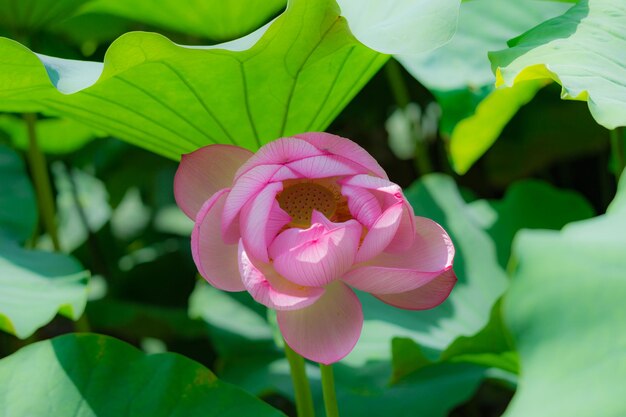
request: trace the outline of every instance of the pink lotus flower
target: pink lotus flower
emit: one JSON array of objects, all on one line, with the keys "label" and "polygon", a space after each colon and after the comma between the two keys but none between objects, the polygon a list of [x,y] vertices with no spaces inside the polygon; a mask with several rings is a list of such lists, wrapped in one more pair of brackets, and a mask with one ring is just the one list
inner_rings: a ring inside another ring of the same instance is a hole
[{"label": "pink lotus flower", "polygon": [[352,350],[360,336],[363,320],[361,304],[351,287],[370,293],[384,302],[403,309],[421,310],[433,308],[446,299],[456,281],[452,266],[454,248],[448,235],[438,224],[426,218],[415,216],[400,187],[389,181],[385,172],[367,152],[350,140],[326,133],[306,133],[270,142],[254,154],[242,148],[226,145],[210,145],[183,156],[174,181],[175,198],[179,206],[196,223],[192,235],[192,253],[200,274],[213,286],[226,291],[248,291],[255,300],[276,311],[280,330],[291,348],[308,359],[326,364],[338,361]]}]

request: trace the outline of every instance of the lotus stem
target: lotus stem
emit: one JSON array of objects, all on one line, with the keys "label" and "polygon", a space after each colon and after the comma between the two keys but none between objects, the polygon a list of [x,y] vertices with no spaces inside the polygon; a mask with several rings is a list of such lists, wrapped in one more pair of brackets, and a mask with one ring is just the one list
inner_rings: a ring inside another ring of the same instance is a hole
[{"label": "lotus stem", "polygon": [[328,365],[320,364],[321,375],[322,381],[322,386],[326,416],[327,417],[339,417],[338,407],[337,403],[332,365]]},{"label": "lotus stem", "polygon": [[36,127],[36,114],[28,113],[23,116],[26,123],[29,143],[28,154],[28,160],[36,192],[38,209],[45,229],[51,239],[55,252],[61,252],[61,246],[58,237],[55,219],[55,207],[52,193],[52,189],[45,158],[38,146],[35,125]]},{"label": "lotus stem", "polygon": [[294,388],[296,404],[297,414],[298,417],[314,417],[315,414],[309,381],[306,374],[304,358],[290,348],[286,342],[284,344],[285,354],[289,363],[292,381]]}]

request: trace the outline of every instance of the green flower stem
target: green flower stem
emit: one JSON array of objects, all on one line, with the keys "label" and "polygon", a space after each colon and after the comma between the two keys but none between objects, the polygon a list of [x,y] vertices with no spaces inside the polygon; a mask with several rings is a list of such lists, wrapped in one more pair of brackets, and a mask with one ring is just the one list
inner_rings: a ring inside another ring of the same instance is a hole
[{"label": "green flower stem", "polygon": [[387,64],[385,66],[386,75],[391,88],[391,90],[397,105],[403,109],[410,103],[410,97],[407,91],[406,85],[403,78],[400,66],[394,58],[388,60]]},{"label": "green flower stem", "polygon": [[326,416],[327,417],[339,417],[339,414],[336,396],[334,383],[334,379],[332,365],[328,365],[320,364],[321,375],[322,381],[322,386]]},{"label": "green flower stem", "polygon": [[624,150],[623,128],[617,128],[610,131],[610,136],[611,152],[613,156],[616,166],[615,167],[615,173],[616,179],[618,182],[626,165]]},{"label": "green flower stem", "polygon": [[305,362],[303,358],[289,347],[286,342],[284,344],[285,354],[289,363],[290,367],[291,376],[294,388],[296,402],[297,416],[300,417],[314,417],[315,415],[309,381],[305,371]]},{"label": "green flower stem", "polygon": [[24,115],[24,119],[27,127],[29,143],[28,156],[28,160],[36,192],[39,212],[44,226],[51,239],[55,251],[59,252],[61,248],[58,237],[55,219],[55,208],[50,180],[44,155],[39,148],[37,141],[35,126],[36,124],[36,118],[35,114],[29,113]]}]

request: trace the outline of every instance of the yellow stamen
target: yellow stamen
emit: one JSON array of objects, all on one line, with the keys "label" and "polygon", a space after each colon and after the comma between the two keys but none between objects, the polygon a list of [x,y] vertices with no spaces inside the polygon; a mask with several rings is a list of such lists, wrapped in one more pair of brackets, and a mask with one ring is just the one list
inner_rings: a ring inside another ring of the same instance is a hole
[{"label": "yellow stamen", "polygon": [[335,194],[331,189],[315,182],[301,182],[293,184],[286,185],[282,192],[277,196],[277,200],[281,208],[287,212],[292,219],[291,225],[294,227],[309,227],[311,223],[312,211],[316,210],[325,215],[328,219],[332,219],[337,209],[337,200]]}]

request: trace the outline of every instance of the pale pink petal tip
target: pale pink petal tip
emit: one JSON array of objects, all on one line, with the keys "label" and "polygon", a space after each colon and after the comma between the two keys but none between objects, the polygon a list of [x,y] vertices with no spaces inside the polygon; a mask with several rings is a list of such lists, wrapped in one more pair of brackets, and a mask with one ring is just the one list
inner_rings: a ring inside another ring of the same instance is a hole
[{"label": "pale pink petal tip", "polygon": [[198,211],[207,199],[216,192],[221,189],[230,187],[233,181],[235,173],[240,166],[253,155],[250,151],[236,146],[226,145],[210,145],[201,148],[191,153],[183,155],[174,179],[174,194],[176,202],[186,215],[194,220]]},{"label": "pale pink petal tip", "polygon": [[295,137],[304,140],[313,145],[318,149],[326,154],[336,155],[340,157],[348,159],[360,165],[370,172],[380,177],[387,179],[387,174],[373,157],[364,149],[353,141],[349,139],[339,136],[323,132],[309,132],[295,135]]},{"label": "pale pink petal tip", "polygon": [[448,297],[457,281],[456,275],[452,269],[449,269],[425,285],[410,291],[394,294],[372,294],[382,301],[395,307],[410,310],[422,310],[431,309],[439,305]]},{"label": "pale pink petal tip", "polygon": [[288,345],[295,351],[307,359],[327,365],[339,361],[351,352],[360,337],[363,321],[363,315],[360,302],[354,292],[344,284],[338,281],[332,283],[326,289],[326,293],[316,302],[307,308],[291,311],[277,311],[277,317],[280,330]]},{"label": "pale pink petal tip", "polygon": [[226,291],[245,291],[238,268],[238,250],[237,245],[229,245],[224,243],[221,238],[221,215],[228,192],[227,190],[221,190],[213,195],[202,207],[198,213],[196,221],[191,238],[192,255],[200,274],[213,286]]}]

